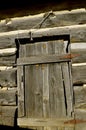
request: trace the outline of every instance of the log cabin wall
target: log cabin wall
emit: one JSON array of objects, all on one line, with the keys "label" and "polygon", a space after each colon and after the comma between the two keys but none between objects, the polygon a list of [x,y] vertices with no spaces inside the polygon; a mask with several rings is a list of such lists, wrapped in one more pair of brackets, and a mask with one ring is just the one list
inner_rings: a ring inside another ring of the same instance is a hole
[{"label": "log cabin wall", "polygon": [[8,18],[19,17],[30,15],[34,15],[39,14],[43,12],[49,12],[51,10],[55,11],[70,10],[70,11],[74,9],[85,8],[86,8],[86,1],[82,1],[78,0],[74,1],[75,0],[45,0],[41,1],[37,0],[33,1],[35,0],[31,0],[27,1],[29,0],[22,1],[18,0],[20,1],[14,0],[13,1],[7,0],[8,1],[1,0],[0,9],[0,20]]},{"label": "log cabin wall", "polygon": [[[17,73],[16,62],[17,56],[18,46],[16,46],[16,39],[25,38],[30,38],[29,32],[31,31],[34,38],[36,37],[36,36],[34,32],[36,31],[41,36],[39,28],[41,29],[46,28],[49,33],[48,35],[52,35],[52,27],[56,27],[57,34],[60,35],[69,35],[70,37],[71,49],[71,53],[77,55],[75,56],[77,57],[72,59],[72,76],[73,80],[74,98],[74,104],[75,112],[74,110],[75,117],[80,119],[82,120],[86,120],[86,98],[85,94],[86,88],[86,63],[85,65],[86,59],[86,10],[84,9],[76,9],[78,10],[64,11],[50,11],[46,13],[43,13],[35,15],[14,18],[1,20],[0,25],[0,114],[0,124],[3,125],[14,126],[15,124],[15,118],[17,118],[16,114],[17,106]],[[77,130],[81,129],[82,128],[82,124],[80,124],[75,126]],[[86,126],[85,122],[83,125],[83,130],[85,130]],[[47,34],[43,33],[41,34],[44,36]]]}]

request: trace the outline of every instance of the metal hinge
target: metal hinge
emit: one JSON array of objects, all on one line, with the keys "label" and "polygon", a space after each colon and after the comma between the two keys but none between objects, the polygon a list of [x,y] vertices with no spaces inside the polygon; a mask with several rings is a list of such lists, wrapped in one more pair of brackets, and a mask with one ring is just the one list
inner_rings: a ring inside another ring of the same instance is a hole
[{"label": "metal hinge", "polygon": [[64,122],[64,124],[77,124],[86,123],[86,120],[78,119],[75,119],[71,120]]}]

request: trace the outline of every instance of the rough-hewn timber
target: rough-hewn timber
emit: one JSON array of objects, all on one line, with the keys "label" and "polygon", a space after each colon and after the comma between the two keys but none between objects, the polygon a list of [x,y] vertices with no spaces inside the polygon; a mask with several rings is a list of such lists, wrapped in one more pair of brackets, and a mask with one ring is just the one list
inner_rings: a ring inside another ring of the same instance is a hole
[{"label": "rough-hewn timber", "polygon": [[15,39],[26,38],[30,39],[27,41],[30,41],[31,37],[30,33],[32,33],[32,38],[34,39],[38,37],[40,38],[44,38],[46,36],[61,35],[65,35],[63,36],[68,35],[70,36],[70,41],[71,43],[78,42],[86,42],[86,24],[82,25],[75,25],[71,26],[59,27],[50,28],[42,29],[37,29],[33,30],[35,29],[29,30],[25,30],[11,31],[7,33],[5,32],[0,34],[0,48],[5,48],[17,46],[15,44]]},{"label": "rough-hewn timber", "polygon": [[9,69],[0,71],[0,86],[3,87],[16,87],[17,85],[17,81],[16,77],[17,73],[17,69],[15,68],[11,68],[13,69]]},{"label": "rough-hewn timber", "polygon": [[22,30],[28,28],[26,29],[39,28],[55,27],[64,26],[76,25],[81,24],[86,24],[86,11],[83,7],[83,9],[80,9],[68,11],[54,11],[56,12],[51,11],[49,12],[43,13],[36,15],[26,16],[22,17],[10,18],[3,20],[0,22],[0,32],[5,32],[17,30]]},{"label": "rough-hewn timber", "polygon": [[17,108],[16,106],[9,106],[11,107],[7,106],[0,106],[0,125],[7,126],[13,126],[17,123],[15,121]]},{"label": "rough-hewn timber", "polygon": [[[27,38],[29,39],[27,44],[30,42],[34,42],[39,35],[39,39],[45,39],[46,35],[48,36],[57,35],[66,35],[70,36],[70,42],[74,44],[78,42],[78,43],[83,45],[83,49],[78,48],[78,50],[76,46],[78,45],[75,45],[75,49],[71,47],[71,53],[76,55],[77,56],[72,59],[72,63],[79,63],[86,62],[86,45],[84,48],[83,43],[83,41],[85,46],[86,40],[86,10],[84,9],[80,9],[82,10],[55,12],[50,12],[37,15],[33,16],[27,16],[19,18],[15,18],[9,19],[9,18],[0,22],[0,49],[12,48],[15,47],[15,52],[1,53],[1,50],[0,53],[0,65],[14,65],[16,60],[16,48],[15,39]],[[16,105],[16,91],[14,88],[16,85],[16,72],[18,68],[14,68],[16,69],[1,71],[0,74],[0,87],[1,85],[0,94],[0,124],[3,125],[14,126],[14,121],[15,117],[17,108]],[[86,98],[85,94],[86,88],[85,86],[79,86],[86,83],[86,74],[85,69],[86,71],[86,67],[85,63],[83,67],[83,65],[79,66],[78,65],[72,66],[72,73],[74,89],[75,109],[75,118],[86,120],[86,102],[85,104]],[[86,128],[86,123],[78,123],[80,124],[75,124],[75,129],[77,130],[81,129],[85,130]],[[24,103],[23,99],[24,99],[23,95],[19,97],[20,102],[19,106],[21,109],[23,114],[22,117],[24,114],[24,108],[21,107]],[[45,71],[44,72],[46,76],[47,74],[47,66]],[[21,77],[17,77],[22,81],[22,75],[21,73]],[[48,97],[47,93],[46,93],[42,96],[46,96]],[[4,90],[6,86],[8,90]],[[47,112],[45,109],[45,117]],[[19,44],[20,40],[16,42]],[[22,55],[24,51],[22,49]],[[44,110],[46,106],[44,104]],[[54,31],[53,29],[52,27],[54,27]],[[22,87],[20,83],[19,85]],[[38,125],[36,121],[36,125]],[[53,125],[57,125],[59,124],[55,124]],[[11,88],[11,89],[8,88],[12,87]],[[24,93],[24,91],[21,92]],[[38,29],[41,28],[43,29]],[[47,88],[49,87],[48,85]]]},{"label": "rough-hewn timber", "polygon": [[86,84],[86,65],[78,66],[79,65],[76,66],[72,66],[72,74],[73,80],[73,84]]},{"label": "rough-hewn timber", "polygon": [[16,106],[17,104],[16,105],[16,100],[17,92],[16,94],[17,90],[15,89],[11,90],[0,90],[0,106]]}]

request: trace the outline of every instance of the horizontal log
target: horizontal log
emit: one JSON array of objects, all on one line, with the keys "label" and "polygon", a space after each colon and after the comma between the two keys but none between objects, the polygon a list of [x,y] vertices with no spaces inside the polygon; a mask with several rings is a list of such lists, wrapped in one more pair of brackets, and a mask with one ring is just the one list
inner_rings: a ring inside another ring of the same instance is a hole
[{"label": "horizontal log", "polygon": [[78,66],[79,65],[76,66],[72,66],[72,74],[73,80],[73,84],[78,84],[76,85],[81,84],[85,84],[86,82],[86,65]]},{"label": "horizontal log", "polygon": [[82,54],[78,52],[76,52],[76,57],[72,58],[72,63],[82,63],[86,62],[86,51],[84,55],[82,52]]},{"label": "horizontal log", "polygon": [[[0,52],[0,65],[12,65],[12,67],[15,63],[16,65],[16,59],[17,61],[16,56],[16,48],[9,48],[5,49],[1,49]],[[79,63],[86,62],[86,43],[76,43],[72,44],[71,42],[71,53],[73,54],[77,54],[78,56],[72,59],[72,62],[75,63]]]},{"label": "horizontal log", "polygon": [[[76,108],[78,109],[74,109],[75,115],[76,120],[77,119],[86,120],[86,110],[84,109]],[[86,127],[86,122],[85,125]],[[83,123],[82,122],[82,124],[83,124]]]},{"label": "horizontal log", "polygon": [[0,86],[3,87],[16,87],[17,85],[17,69],[15,68],[11,68],[13,69],[9,69],[0,71]]},{"label": "horizontal log", "polygon": [[16,37],[12,37],[10,34],[10,38],[8,35],[7,37],[5,33],[5,37],[4,37],[3,33],[0,38],[0,49],[11,48],[16,47],[14,39]]},{"label": "horizontal log", "polygon": [[[0,34],[0,48],[3,48],[12,47],[16,46],[15,41],[15,39],[26,38],[28,38],[28,42],[33,42],[36,40],[31,41],[31,36],[32,36],[33,39],[35,39],[39,37],[39,38],[43,38],[38,40],[42,40],[45,39],[46,36],[55,36],[59,35],[58,36],[62,35],[66,36],[64,35],[69,35],[70,37],[70,41],[71,43],[78,42],[86,42],[86,24],[83,25],[75,25],[71,26],[59,27],[49,28],[43,29],[39,29],[25,30],[11,31],[7,33],[5,32]],[[21,43],[19,42],[21,41],[17,40],[18,43]],[[29,34],[33,34],[31,35]],[[25,42],[26,44],[26,41]]]},{"label": "horizontal log", "polygon": [[14,66],[16,63],[16,55],[12,55],[14,56],[8,56],[0,57],[0,66],[3,66],[1,65],[6,66]]},{"label": "horizontal log", "polygon": [[12,69],[14,67],[10,66],[0,66],[0,71],[8,69]]},{"label": "horizontal log", "polygon": [[16,63],[16,59],[17,55],[16,57],[17,53],[16,55],[17,48],[6,48],[4,49],[0,49],[0,65],[12,65]]},{"label": "horizontal log", "polygon": [[0,49],[0,57],[11,56],[16,54],[17,49],[15,48],[7,48],[5,49]]},{"label": "horizontal log", "polygon": [[[70,37],[70,41],[71,43],[76,42],[86,42],[86,24],[83,25],[77,25],[69,26],[61,27],[49,28],[43,29],[33,30],[31,33],[31,35],[29,35],[29,37],[28,36],[28,33],[27,35],[24,33],[26,33],[28,32],[23,33],[21,31],[20,37],[24,38],[27,37],[28,38],[30,37],[30,40],[32,36],[33,39],[38,37],[43,39],[44,38],[47,36],[55,36],[59,35],[57,36],[62,35],[69,35]],[[24,37],[23,36],[24,34]]]},{"label": "horizontal log", "polygon": [[79,43],[78,42],[74,43],[72,45],[72,42],[70,46],[71,50],[71,51],[75,52],[79,50],[82,52],[84,52],[86,49],[86,42],[81,42]]},{"label": "horizontal log", "polygon": [[82,86],[74,86],[74,101],[75,99],[74,103],[75,102],[74,106],[76,107],[74,108],[84,108],[82,109],[86,108],[86,87]]},{"label": "horizontal log", "polygon": [[15,124],[16,119],[16,115],[17,107],[15,106],[0,106],[0,125],[7,126],[14,126]]},{"label": "horizontal log", "polygon": [[72,54],[78,55],[72,59],[72,62],[75,63],[82,63],[86,62],[86,43],[76,43],[72,44],[72,42],[70,48]]},{"label": "horizontal log", "polygon": [[86,128],[86,110],[84,109],[75,109],[74,112],[75,113],[75,117],[77,120],[77,122],[74,128],[76,129],[74,130],[82,130],[80,129],[85,130]]},{"label": "horizontal log", "polygon": [[47,63],[53,63],[64,62],[71,61],[70,57],[71,59],[70,54],[69,54],[64,55],[66,54],[62,55],[59,56],[58,54],[54,54],[52,55],[42,55],[29,57],[19,58],[17,60],[17,65],[29,65],[33,64],[31,65],[36,64],[47,64],[45,63],[49,64]]},{"label": "horizontal log", "polygon": [[72,120],[73,120],[72,116],[71,118],[64,118],[62,119],[58,118],[60,119],[56,118],[57,119],[53,118],[18,118],[18,126],[19,126],[23,127],[21,126],[26,127],[32,127],[30,126],[34,127],[32,126],[38,127],[42,127],[40,126],[47,127],[66,127],[70,128],[74,126],[74,124],[72,123],[66,123],[67,121]]},{"label": "horizontal log", "polygon": [[2,20],[0,23],[0,32],[3,32],[15,30],[27,29],[38,28],[43,27],[41,28],[51,27],[66,26],[77,24],[85,24],[86,22],[86,10],[84,9],[76,9],[78,10],[64,11],[59,11],[51,12],[53,11],[48,12],[30,16],[18,17],[20,18],[16,17],[18,18],[9,18],[5,20]]},{"label": "horizontal log", "polygon": [[16,92],[17,90],[16,89],[10,90],[1,90],[0,88],[0,106],[16,106]]}]

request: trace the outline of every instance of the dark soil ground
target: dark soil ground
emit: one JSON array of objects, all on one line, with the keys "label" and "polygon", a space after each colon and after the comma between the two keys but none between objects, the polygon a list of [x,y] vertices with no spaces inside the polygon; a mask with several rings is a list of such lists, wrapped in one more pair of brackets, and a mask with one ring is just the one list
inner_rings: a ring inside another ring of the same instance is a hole
[{"label": "dark soil ground", "polygon": [[16,130],[14,129],[21,130],[32,130],[30,129],[24,128],[14,127],[4,126],[0,126],[0,130],[8,129],[9,130]]}]

